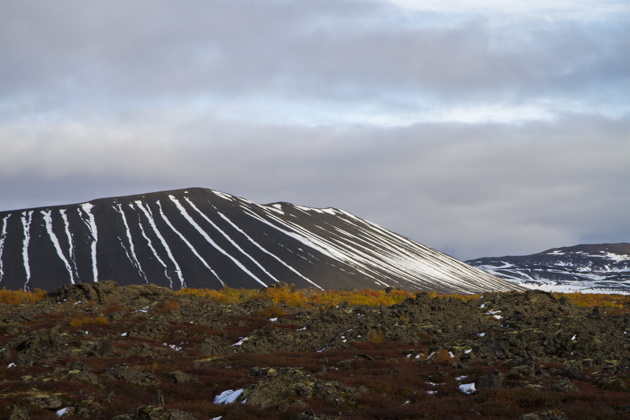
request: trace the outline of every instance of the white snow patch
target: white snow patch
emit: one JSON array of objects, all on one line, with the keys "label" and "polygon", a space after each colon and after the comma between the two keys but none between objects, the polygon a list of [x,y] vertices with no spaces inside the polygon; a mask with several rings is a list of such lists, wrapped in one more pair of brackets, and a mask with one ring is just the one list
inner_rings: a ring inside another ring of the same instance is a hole
[{"label": "white snow patch", "polygon": [[607,252],[605,256],[609,259],[614,260],[612,261],[618,262],[630,260],[630,256],[628,255],[622,255],[609,252]]},{"label": "white snow patch", "polygon": [[213,190],[213,193],[219,197],[220,197],[226,200],[231,201],[235,198],[234,197],[228,194]]},{"label": "white snow patch", "polygon": [[463,392],[463,393],[470,394],[474,393],[476,390],[474,381],[473,383],[464,384],[460,384],[459,386],[459,390]]},{"label": "white snow patch", "polygon": [[[170,288],[173,288],[172,278],[170,276],[168,272],[168,267],[165,262],[161,259],[153,245],[151,240],[147,235],[145,231],[140,218],[138,224],[140,228],[142,235],[146,240],[149,247],[153,253],[156,258],[164,268],[164,272],[166,277],[170,283]],[[137,200],[138,207],[144,212],[148,220],[149,217],[145,210],[138,203],[142,203]],[[149,223],[153,226],[155,231],[156,229],[150,218]],[[133,203],[128,205],[134,210]],[[160,238],[160,236],[157,237]]]},{"label": "white snow patch", "polygon": [[168,345],[170,344],[164,343],[162,344],[165,346],[167,346],[172,349],[176,351],[181,351],[182,349],[182,347],[174,344]]},{"label": "white snow patch", "polygon": [[[176,198],[170,194],[169,197],[175,204],[182,214],[213,247],[229,258],[240,268],[262,285],[266,287],[268,285],[265,283],[252,273],[235,258],[218,246],[209,236],[188,214],[184,208]],[[254,258],[249,255],[214,223],[203,213],[186,197],[186,200],[196,212],[200,215],[210,224],[240,252],[247,257],[277,283],[279,281],[270,273]]]},{"label": "white snow patch", "polygon": [[283,261],[275,255],[271,253],[264,248],[255,241],[223,214],[219,212],[216,213],[243,235],[254,245],[266,254],[271,256],[286,267],[310,283],[323,290],[322,288],[314,283],[297,271],[292,267],[288,265]]},{"label": "white snow patch", "polygon": [[0,282],[2,281],[3,275],[3,268],[2,257],[4,245],[6,237],[7,225],[7,221],[11,215],[12,214],[8,214],[3,220],[3,225],[2,230],[0,234]]},{"label": "white snow patch", "polygon": [[92,236],[91,251],[92,258],[93,276],[93,282],[98,282],[97,255],[97,247],[98,235],[97,228],[94,216],[91,212],[91,209],[95,206],[88,202],[83,204],[80,206],[83,211],[87,217],[87,221],[81,214],[81,212],[79,209],[79,215],[82,219],[90,231]]},{"label": "white snow patch", "polygon": [[30,227],[32,220],[32,216],[33,212],[31,211],[29,212],[24,212],[21,218],[23,227],[24,234],[23,249],[22,251],[24,266],[26,273],[26,281],[24,285],[24,290],[27,290],[27,286],[30,280],[31,275],[29,261],[28,248],[30,241]]},{"label": "white snow patch", "polygon": [[243,344],[244,342],[248,340],[248,337],[245,337],[243,338],[238,342],[232,345],[233,346],[239,346]]},{"label": "white snow patch", "polygon": [[55,412],[58,417],[61,417],[66,414],[67,410],[68,412],[68,407],[66,407],[61,409]]},{"label": "white snow patch", "polygon": [[53,231],[52,219],[50,210],[46,211],[40,211],[43,216],[48,234],[52,242],[59,257],[65,265],[70,277],[71,284],[75,284],[74,274],[72,269],[62,250],[59,242],[57,237]]},{"label": "white snow patch", "polygon": [[215,397],[214,402],[214,404],[230,404],[235,402],[237,398],[241,395],[244,390],[245,389],[239,389],[235,391],[233,390],[227,390],[222,392],[222,393]]},{"label": "white snow patch", "polygon": [[[147,205],[146,209],[144,205],[139,199],[136,203],[141,210],[145,215],[155,233],[158,237],[169,257],[175,266],[175,270],[180,280],[181,288],[185,287],[185,283],[181,269],[174,257],[169,246],[164,238],[161,234],[156,225],[151,211]],[[161,213],[161,207],[158,200],[157,204]],[[171,286],[172,289],[172,283]]]},{"label": "white snow patch", "polygon": [[7,367],[7,368],[11,368],[16,367],[16,364],[14,363],[10,363]]},{"label": "white snow patch", "polygon": [[269,207],[266,207],[266,209],[274,211],[280,214],[284,215],[284,210],[283,212],[281,204],[277,203]]},{"label": "white snow patch", "polygon": [[149,283],[147,278],[136,255],[135,248],[126,216],[120,204],[116,204],[115,210],[120,214],[124,224],[127,238],[128,239],[130,254],[130,261],[135,268],[146,283]]},{"label": "white snow patch", "polygon": [[[192,245],[184,236],[184,235],[175,228],[170,221],[166,216],[163,211],[161,205],[158,200],[157,203],[161,217],[167,224],[173,232],[177,234],[193,253],[220,282],[224,287],[225,284],[219,277],[215,271],[210,267],[206,260],[202,258],[195,248]],[[184,289],[185,285],[182,280],[182,287]]]},{"label": "white snow patch", "polygon": [[279,319],[276,317],[274,318],[270,318],[269,321],[271,322],[275,322]]},{"label": "white snow patch", "polygon": [[68,253],[69,257],[72,261],[73,267],[74,267],[74,271],[77,275],[78,279],[78,271],[75,258],[73,241],[68,219],[66,212],[66,209],[60,209],[59,212],[64,222],[64,226],[66,235],[68,242]]}]

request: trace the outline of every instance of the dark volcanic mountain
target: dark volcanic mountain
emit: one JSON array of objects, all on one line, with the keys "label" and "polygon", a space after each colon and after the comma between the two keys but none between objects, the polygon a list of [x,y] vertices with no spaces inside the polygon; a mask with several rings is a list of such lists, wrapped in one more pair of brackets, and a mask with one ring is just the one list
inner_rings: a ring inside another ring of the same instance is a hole
[{"label": "dark volcanic mountain", "polygon": [[282,203],[259,205],[248,200],[208,189],[193,188],[181,190],[96,200],[82,204],[4,212],[0,213],[0,287],[31,290],[37,288],[51,291],[67,283],[90,283],[113,278],[121,285],[151,283],[176,289],[184,287],[220,289],[224,286],[236,288],[260,288],[282,281],[295,284],[299,288],[313,287],[322,289],[399,287],[411,290],[466,293],[513,290],[519,287],[343,211],[331,208],[317,209]]},{"label": "dark volcanic mountain", "polygon": [[467,261],[467,263],[510,281],[545,289],[563,291],[605,292],[610,293],[621,292],[625,293],[630,292],[630,244],[626,243],[616,244],[594,244],[550,249],[540,253],[524,256],[511,256],[484,258]]}]

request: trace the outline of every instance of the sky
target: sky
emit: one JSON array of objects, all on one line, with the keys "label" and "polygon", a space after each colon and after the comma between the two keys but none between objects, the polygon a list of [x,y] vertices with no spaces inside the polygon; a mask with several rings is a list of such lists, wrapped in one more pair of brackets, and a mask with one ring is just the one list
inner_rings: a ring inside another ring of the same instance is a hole
[{"label": "sky", "polygon": [[0,5],[0,211],[84,202],[92,199],[191,187],[205,187],[243,197],[262,204],[283,201],[306,206],[340,208],[460,259],[536,253],[550,248],[587,243],[630,242],[630,4],[625,0],[306,0],[107,0],[1,0]]}]

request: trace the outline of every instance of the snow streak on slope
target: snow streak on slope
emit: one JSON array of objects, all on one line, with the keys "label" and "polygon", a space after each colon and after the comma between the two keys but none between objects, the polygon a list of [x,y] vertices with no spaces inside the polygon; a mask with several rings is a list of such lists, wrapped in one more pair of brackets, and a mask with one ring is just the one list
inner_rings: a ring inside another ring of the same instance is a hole
[{"label": "snow streak on slope", "polygon": [[30,241],[30,227],[32,220],[33,211],[28,211],[23,213],[22,218],[21,217],[23,228],[24,236],[22,252],[23,258],[24,267],[26,274],[26,280],[24,284],[24,290],[27,290],[28,286],[31,276],[29,261],[28,248]]},{"label": "snow streak on slope", "polygon": [[[416,278],[434,278],[433,283],[437,285],[446,283],[455,287],[459,285],[461,278],[475,277],[475,284],[486,287],[492,287],[493,279],[488,276],[480,276],[472,271],[470,267],[461,264],[455,259],[435,250],[413,242],[403,237],[396,235],[380,226],[370,222],[364,221],[371,229],[362,229],[364,234],[369,237],[375,242],[382,244],[385,255],[385,260],[393,267],[400,267]],[[383,250],[379,256],[383,259]],[[377,256],[372,254],[373,258]],[[375,233],[379,233],[378,237]]]},{"label": "snow streak on slope", "polygon": [[[300,206],[298,210],[306,213],[310,211],[335,216],[337,221],[343,221],[354,233],[331,225],[325,229],[318,226],[307,228],[289,218],[277,215],[282,208],[281,204],[274,204],[273,210],[268,206],[262,209],[266,211],[265,218],[244,207],[245,212],[256,219],[311,248],[350,267],[373,280],[376,285],[409,287],[406,283],[410,283],[419,288],[429,287],[439,290],[445,287],[473,292],[479,288],[496,287],[496,278],[490,276],[462,264],[453,258],[439,252],[423,246],[386,230],[379,226],[338,210],[332,209],[311,209]],[[461,280],[466,278],[471,284],[467,284]]]},{"label": "snow streak on slope", "polygon": [[64,223],[65,230],[68,242],[68,253],[69,257],[72,261],[73,266],[74,268],[74,272],[77,273],[77,280],[81,280],[78,277],[78,272],[76,264],[76,260],[74,252],[74,247],[68,219],[65,209],[61,209],[60,214]]},{"label": "snow streak on slope", "polygon": [[[138,272],[147,284],[148,280],[144,272],[136,255],[133,241],[127,220],[123,210],[120,204],[116,204],[114,208],[121,216],[124,226],[129,245],[129,253],[124,245],[122,246],[127,254],[130,261],[138,271]],[[122,245],[122,238],[121,243]]]},{"label": "snow streak on slope", "polygon": [[[139,221],[138,225],[141,231],[142,235],[147,242],[149,248],[159,263],[163,266],[164,270],[165,277],[169,280],[171,289],[173,286],[172,279],[169,274],[167,265],[160,257],[154,247],[151,240],[147,235],[141,222],[140,221],[140,215],[138,214]],[[130,208],[134,209],[133,204],[129,204]]]},{"label": "snow streak on slope", "polygon": [[[188,247],[203,265],[220,281],[223,286],[225,285],[223,282],[215,272],[208,264],[205,259],[203,259],[194,247],[173,225],[163,212],[162,207],[159,201],[157,201],[158,208],[161,216],[174,233],[176,233],[180,238]],[[183,283],[182,283],[181,287],[185,287]]]},{"label": "snow streak on slope", "polygon": [[48,234],[52,242],[59,257],[65,265],[70,277],[71,284],[75,284],[75,280],[73,271],[61,248],[59,241],[57,237],[53,232],[51,210],[46,211],[40,211],[43,216]]},{"label": "snow streak on slope", "polygon": [[[215,243],[201,227],[191,218],[178,200],[173,195],[169,195],[169,197],[175,204],[182,214],[204,238],[210,244],[217,250],[229,258],[240,268],[256,281],[265,287],[268,287],[265,283],[252,273],[235,258],[229,254]],[[238,250],[239,252],[247,257],[257,265],[262,270],[272,278],[275,282],[279,282],[256,261],[244,251],[227,235],[204,214],[186,197],[187,202],[192,206],[194,210],[198,213]]]},{"label": "snow streak on slope", "polygon": [[2,282],[3,276],[4,275],[3,268],[2,256],[4,247],[5,239],[6,239],[7,223],[8,220],[11,215],[10,214],[4,217],[3,221],[2,230],[0,234],[0,283]]},{"label": "snow streak on slope", "polygon": [[314,286],[324,291],[324,289],[300,273],[275,255],[269,252],[250,237],[241,229],[230,220],[226,216],[219,212],[217,212],[219,216],[223,218],[227,222],[236,230],[242,234],[249,241],[264,253],[272,257],[293,272]]},{"label": "snow streak on slope", "polygon": [[[181,270],[170,249],[166,241],[158,229],[153,218],[151,210],[147,207],[145,208],[144,204],[139,199],[135,202],[138,207],[144,214],[154,232],[160,241],[162,245],[175,267],[175,270],[180,280],[180,284],[184,287],[184,281],[183,276]],[[151,245],[151,248],[158,259],[164,265],[166,271],[167,267],[166,264],[157,256],[157,252],[155,250]],[[145,238],[150,242],[146,235],[145,234]],[[173,287],[171,280],[171,287]],[[166,276],[170,279],[170,276]],[[140,224],[141,228],[143,226]]]},{"label": "snow streak on slope", "polygon": [[98,234],[95,220],[94,216],[91,212],[91,210],[94,206],[90,203],[85,203],[80,206],[79,214],[81,217],[81,210],[86,214],[87,220],[82,217],[83,220],[90,232],[92,237],[91,250],[92,261],[93,275],[93,282],[98,282],[97,254],[97,248]]},{"label": "snow streak on slope", "polygon": [[[412,290],[436,291],[442,293],[477,293],[486,291],[517,290],[521,288],[466,265],[452,258],[343,211],[331,208],[317,209],[282,202],[263,205],[238,197],[206,189],[193,188],[184,190],[160,192],[124,197],[101,199],[61,208],[37,209],[36,216],[22,211],[13,218],[0,212],[1,231],[8,233],[0,248],[4,256],[1,279],[8,287],[21,288],[27,279],[29,288],[46,288],[69,282],[65,270],[70,274],[70,282],[99,281],[99,277],[111,278],[123,284],[154,283],[171,287],[248,288],[271,285],[281,281],[295,284],[298,288],[315,287],[321,290],[344,288],[379,288],[394,286]],[[65,266],[54,279],[49,279],[48,263],[60,259]],[[19,256],[17,267],[13,261],[20,249],[27,263],[22,269]],[[66,235],[57,225],[56,211],[60,212]],[[29,242],[30,238],[51,237],[52,245],[47,239]],[[90,271],[94,274],[80,280],[78,276]],[[24,230],[24,238],[14,233]],[[40,223],[40,211],[45,219]]]},{"label": "snow streak on slope", "polygon": [[265,220],[252,212],[246,211],[253,217],[285,234],[286,235],[295,239],[307,246],[333,259],[347,264],[351,266],[361,273],[371,278],[378,285],[386,287],[390,285],[376,278],[372,267],[366,267],[356,262],[357,258],[359,260],[363,259],[357,255],[355,259],[349,257],[341,250],[333,244],[331,244],[322,238],[312,234],[308,231],[296,225],[291,227],[289,223],[284,222],[268,212],[268,216],[288,228],[298,232],[293,232],[281,228]]}]

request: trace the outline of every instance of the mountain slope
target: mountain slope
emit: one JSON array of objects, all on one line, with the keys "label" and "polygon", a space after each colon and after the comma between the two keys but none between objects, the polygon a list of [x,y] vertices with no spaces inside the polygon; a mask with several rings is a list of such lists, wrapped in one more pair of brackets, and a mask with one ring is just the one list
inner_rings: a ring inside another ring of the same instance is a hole
[{"label": "mountain slope", "polygon": [[467,261],[467,263],[510,281],[530,287],[561,291],[573,291],[617,293],[630,293],[630,244],[626,243],[617,244],[588,244],[559,248],[554,248],[535,254],[524,256],[511,256],[484,258]]},{"label": "mountain slope", "polygon": [[260,288],[282,281],[293,283],[299,288],[313,287],[323,289],[400,287],[413,290],[466,293],[513,290],[519,287],[343,211],[334,209],[316,209],[284,203],[260,205],[245,199],[206,189],[190,189],[95,200],[81,204],[0,213],[0,288],[53,290],[67,283],[89,283],[113,278],[121,284],[153,283],[176,289],[186,287],[219,289],[225,285],[230,287]]}]

